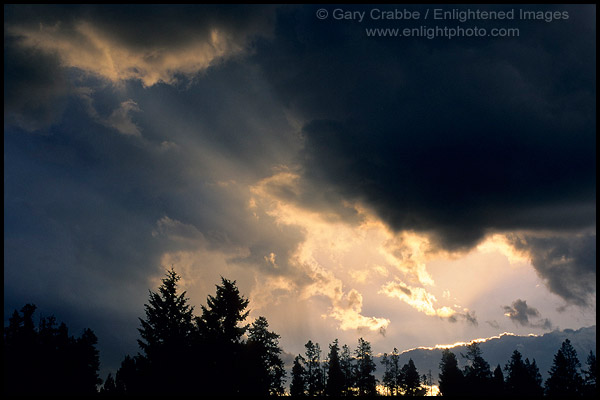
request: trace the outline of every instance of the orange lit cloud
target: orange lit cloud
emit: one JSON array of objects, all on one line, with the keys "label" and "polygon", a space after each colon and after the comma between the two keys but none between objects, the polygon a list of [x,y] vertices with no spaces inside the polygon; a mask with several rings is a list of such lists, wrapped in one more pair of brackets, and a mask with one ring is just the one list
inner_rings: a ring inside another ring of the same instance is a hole
[{"label": "orange lit cloud", "polygon": [[179,47],[169,46],[150,46],[142,48],[135,48],[126,45],[100,29],[91,22],[79,21],[70,29],[60,23],[50,26],[40,24],[37,28],[27,27],[10,27],[9,32],[20,37],[22,46],[38,49],[45,52],[57,55],[64,67],[73,67],[98,76],[117,84],[127,80],[139,80],[146,86],[151,86],[160,82],[172,84],[177,82],[177,75],[191,76],[204,70],[219,60],[241,52],[244,45],[244,40],[216,27],[210,30],[210,34]]}]

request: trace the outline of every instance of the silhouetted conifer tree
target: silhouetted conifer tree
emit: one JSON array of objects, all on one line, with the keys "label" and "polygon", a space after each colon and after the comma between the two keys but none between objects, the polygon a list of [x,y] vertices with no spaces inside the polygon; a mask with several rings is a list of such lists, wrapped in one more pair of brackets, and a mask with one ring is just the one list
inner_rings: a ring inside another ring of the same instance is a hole
[{"label": "silhouetted conifer tree", "polygon": [[554,357],[553,364],[549,373],[550,375],[545,384],[545,393],[549,396],[577,396],[582,394],[583,380],[579,372],[580,364],[575,350],[567,338],[562,344],[560,348]]},{"label": "silhouetted conifer tree", "polygon": [[250,312],[246,310],[249,301],[241,295],[235,282],[221,277],[221,285],[216,285],[216,296],[207,296],[207,306],[202,306],[202,315],[196,321],[199,330],[197,358],[202,361],[202,371],[201,382],[202,386],[209,394],[226,395],[241,395],[244,390],[244,376],[247,372],[243,363],[239,362],[245,354],[245,344],[242,337],[248,328],[248,324],[242,324]]},{"label": "silhouetted conifer tree", "polygon": [[279,335],[268,330],[268,323],[265,317],[260,317],[255,320],[249,329],[249,337],[247,343],[248,356],[250,362],[247,366],[246,376],[250,378],[245,385],[247,394],[266,395],[283,395],[284,392],[283,385],[285,378],[284,364],[280,357],[282,351],[279,345]]},{"label": "silhouetted conifer tree", "polygon": [[334,396],[338,397],[341,396],[344,388],[344,375],[341,368],[338,339],[335,339],[333,343],[329,345],[328,363],[326,389],[326,394],[330,396]]},{"label": "silhouetted conifer tree", "polygon": [[400,386],[404,396],[424,396],[425,390],[421,385],[421,381],[420,376],[416,367],[412,359],[409,359],[408,363],[403,366],[401,372],[401,382]]},{"label": "silhouetted conifer tree", "polygon": [[394,348],[391,354],[384,353],[381,362],[385,366],[385,371],[383,377],[383,385],[388,389],[390,396],[395,396],[399,395],[399,387],[401,382],[402,376],[401,367],[399,361],[399,354],[397,348]]},{"label": "silhouetted conifer tree", "polygon": [[507,374],[506,379],[506,391],[509,396],[541,396],[543,392],[541,384],[542,382],[541,375],[534,360],[530,365],[529,359],[527,359],[523,362],[521,353],[517,350],[515,350],[505,368]]},{"label": "silhouetted conifer tree", "polygon": [[343,391],[343,396],[348,396],[353,395],[354,389],[356,385],[355,382],[356,381],[354,372],[355,370],[353,362],[354,360],[350,349],[348,345],[344,344],[342,347],[340,358],[340,365],[344,380]]},{"label": "silhouetted conifer tree", "polygon": [[290,392],[291,396],[299,397],[300,396],[305,396],[307,391],[306,377],[307,373],[304,367],[306,361],[302,355],[299,355],[295,357],[292,369],[292,378],[290,388]]},{"label": "silhouetted conifer tree", "polygon": [[305,363],[306,377],[307,391],[309,396],[318,396],[323,394],[324,385],[323,384],[323,372],[321,366],[321,350],[318,343],[313,343],[310,339],[305,345],[306,350],[305,353]]},{"label": "silhouetted conifer tree", "polygon": [[498,364],[496,368],[494,369],[492,379],[492,383],[490,393],[492,396],[499,397],[503,397],[505,394],[505,386],[504,375],[501,366]]},{"label": "silhouetted conifer tree", "polygon": [[587,369],[583,370],[584,376],[584,394],[587,396],[595,396],[597,391],[596,380],[597,376],[596,365],[596,357],[591,350],[587,357],[586,363]]},{"label": "silhouetted conifer tree", "polygon": [[356,363],[355,367],[356,385],[358,389],[358,394],[361,396],[374,396],[376,393],[376,380],[373,372],[376,370],[376,366],[373,360],[371,347],[370,343],[362,338],[359,338],[358,342],[358,346],[355,351]]},{"label": "silhouetted conifer tree", "polygon": [[464,377],[462,372],[459,368],[457,359],[455,354],[448,349],[444,349],[442,352],[442,359],[440,363],[439,388],[443,396],[457,396],[463,394],[464,390]]},{"label": "silhouetted conifer tree", "polygon": [[190,369],[193,362],[191,355],[192,341],[195,328],[193,322],[193,308],[188,303],[185,291],[179,294],[177,286],[180,276],[171,268],[166,274],[157,292],[150,291],[149,301],[145,306],[146,319],[139,319],[142,327],[138,329],[141,337],[137,342],[144,353],[149,365],[148,374],[146,378],[146,388],[149,393],[189,393],[194,390],[191,385]]},{"label": "silhouetted conifer tree", "polygon": [[115,381],[111,373],[109,372],[100,391],[100,394],[107,395],[116,395],[117,393]]},{"label": "silhouetted conifer tree", "polygon": [[482,352],[478,343],[475,342],[467,346],[467,354],[463,356],[467,359],[467,364],[464,369],[465,385],[466,395],[480,395],[487,392],[492,379],[492,373],[489,364],[482,358]]}]

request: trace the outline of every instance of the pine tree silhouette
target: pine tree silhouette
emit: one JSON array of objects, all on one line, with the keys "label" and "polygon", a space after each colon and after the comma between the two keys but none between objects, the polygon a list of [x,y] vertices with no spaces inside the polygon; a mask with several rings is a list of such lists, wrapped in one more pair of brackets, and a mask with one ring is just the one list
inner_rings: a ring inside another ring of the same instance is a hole
[{"label": "pine tree silhouette", "polygon": [[554,357],[553,364],[549,372],[550,375],[545,384],[545,393],[549,396],[576,396],[582,394],[583,384],[583,380],[579,372],[580,364],[575,350],[571,344],[568,338],[562,344],[560,348]]},{"label": "pine tree silhouette", "polygon": [[292,369],[292,378],[290,388],[290,392],[291,396],[298,397],[305,396],[307,392],[307,388],[306,377],[307,373],[304,367],[306,361],[302,355],[295,356],[294,363]]},{"label": "pine tree silhouette", "polygon": [[355,367],[356,383],[358,390],[358,394],[361,396],[374,396],[376,393],[376,380],[373,372],[376,370],[376,366],[373,360],[371,347],[370,343],[362,338],[358,338],[358,346],[355,351],[356,363]]},{"label": "pine tree silhouette", "polygon": [[333,396],[337,397],[341,396],[344,388],[344,375],[341,368],[340,360],[338,339],[335,339],[333,343],[329,345],[328,363],[326,389],[326,394],[329,396]]},{"label": "pine tree silhouette", "polygon": [[462,371],[459,369],[456,355],[448,349],[444,349],[442,352],[442,359],[440,363],[439,388],[443,396],[455,396],[462,395],[464,391],[464,377]]}]

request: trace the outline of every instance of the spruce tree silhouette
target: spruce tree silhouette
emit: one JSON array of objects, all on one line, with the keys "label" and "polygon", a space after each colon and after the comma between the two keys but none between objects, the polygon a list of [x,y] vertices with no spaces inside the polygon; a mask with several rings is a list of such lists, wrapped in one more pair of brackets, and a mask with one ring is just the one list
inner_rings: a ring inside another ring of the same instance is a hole
[{"label": "spruce tree silhouette", "polygon": [[295,397],[299,397],[306,396],[307,392],[307,388],[306,377],[307,373],[304,367],[306,361],[302,355],[299,355],[295,357],[292,369],[292,378],[290,386],[290,392],[291,396]]},{"label": "spruce tree silhouette", "polygon": [[247,361],[245,378],[247,378],[244,387],[247,394],[263,396],[270,395],[284,395],[284,390],[283,386],[285,379],[285,371],[283,362],[280,357],[282,350],[279,346],[279,335],[268,330],[268,322],[265,317],[259,316],[252,324],[249,329],[249,334],[247,344]]},{"label": "spruce tree silhouette", "polygon": [[596,365],[596,357],[591,350],[587,357],[586,362],[587,369],[582,371],[584,374],[584,394],[587,396],[595,396],[597,391],[596,380],[597,376]]},{"label": "spruce tree silhouette", "polygon": [[439,386],[439,390],[443,396],[453,396],[451,397],[462,395],[464,391],[464,377],[462,371],[459,369],[456,355],[450,349],[444,349],[442,352],[442,358],[440,363]]},{"label": "spruce tree silhouette", "polygon": [[494,368],[492,379],[492,383],[489,391],[492,396],[497,397],[504,397],[506,393],[505,388],[504,374],[501,367],[499,363],[495,369]]},{"label": "spruce tree silhouette", "polygon": [[146,319],[140,319],[141,326],[138,330],[141,337],[137,342],[144,353],[148,366],[145,378],[145,391],[156,394],[177,393],[190,393],[193,389],[190,382],[190,371],[193,361],[190,356],[195,327],[193,323],[193,308],[188,304],[188,300],[185,296],[186,292],[178,294],[177,286],[180,276],[171,268],[166,274],[157,292],[150,291],[149,300],[145,307]]},{"label": "spruce tree silhouette", "polygon": [[529,359],[524,360],[523,362],[521,353],[517,350],[515,350],[505,368],[506,374],[506,392],[508,395],[515,396],[521,395],[526,396],[539,396],[543,395],[543,390],[541,384],[542,382],[541,375],[534,360],[530,365]]},{"label": "spruce tree silhouette", "polygon": [[492,373],[489,365],[482,356],[482,352],[478,343],[476,342],[467,345],[467,354],[462,356],[467,359],[467,364],[464,369],[465,387],[465,394],[467,395],[478,396],[488,392],[492,378]]},{"label": "spruce tree silhouette", "polygon": [[423,396],[425,393],[425,389],[421,385],[421,381],[420,376],[416,367],[412,359],[409,359],[408,363],[403,366],[401,372],[401,388],[404,396]]},{"label": "spruce tree silhouette", "polygon": [[389,392],[390,396],[398,396],[402,373],[401,372],[401,368],[399,360],[399,354],[397,348],[394,348],[391,354],[384,353],[381,362],[385,366],[385,371],[383,377],[383,383]]},{"label": "spruce tree silhouette", "polygon": [[324,387],[323,382],[323,375],[321,367],[321,350],[318,343],[313,343],[310,339],[305,345],[305,360],[306,380],[308,395],[311,396],[315,396],[322,395]]},{"label": "spruce tree silhouette", "polygon": [[545,394],[549,396],[577,396],[583,394],[583,380],[579,372],[580,364],[575,350],[571,344],[568,338],[562,344],[560,348],[554,357],[553,364],[549,372],[550,375],[545,384]]},{"label": "spruce tree silhouette", "polygon": [[356,385],[358,389],[358,394],[361,396],[374,396],[376,393],[376,380],[373,372],[376,370],[376,366],[373,360],[371,347],[370,343],[362,338],[358,338],[358,346],[355,351],[356,363]]},{"label": "spruce tree silhouette", "polygon": [[344,376],[341,368],[339,351],[340,351],[338,339],[335,339],[333,343],[328,346],[330,350],[328,355],[326,388],[325,392],[328,396],[341,397],[344,387]]},{"label": "spruce tree silhouette", "polygon": [[350,349],[348,345],[344,344],[342,347],[342,350],[340,358],[340,365],[344,378],[343,392],[343,396],[350,396],[354,394],[355,383],[356,379],[355,374],[354,360]]},{"label": "spruce tree silhouette", "polygon": [[247,324],[241,325],[250,312],[246,311],[249,301],[240,294],[235,282],[221,277],[221,285],[216,285],[216,296],[207,296],[207,306],[202,306],[202,316],[196,318],[199,335],[199,343],[197,357],[203,360],[202,367],[201,385],[209,394],[228,395],[241,395],[244,391],[242,376],[248,371],[244,371],[244,363],[237,362],[244,356],[245,346],[242,337],[248,328]]}]

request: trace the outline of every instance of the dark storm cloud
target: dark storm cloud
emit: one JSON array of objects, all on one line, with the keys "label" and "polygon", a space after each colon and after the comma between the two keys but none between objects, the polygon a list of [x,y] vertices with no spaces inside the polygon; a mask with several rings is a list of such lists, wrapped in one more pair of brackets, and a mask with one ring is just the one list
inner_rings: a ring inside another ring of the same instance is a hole
[{"label": "dark storm cloud", "polygon": [[56,56],[46,54],[34,49],[23,49],[17,45],[15,38],[5,35],[4,44],[4,110],[5,124],[15,125],[27,130],[32,131],[44,128],[57,121],[63,112],[66,103],[65,96],[70,92],[71,86],[67,80]]},{"label": "dark storm cloud", "polygon": [[532,263],[538,273],[546,282],[550,290],[562,297],[570,303],[583,306],[592,304],[596,291],[596,234],[588,233],[577,235],[571,235],[553,236],[537,234],[513,234],[507,236],[515,248],[526,251],[530,254]]},{"label": "dark storm cloud", "polygon": [[[541,318],[539,311],[535,308],[527,305],[525,300],[518,299],[513,302],[511,306],[504,306],[503,308],[506,316],[517,325],[533,327],[538,327],[543,329],[550,330],[553,328],[551,321],[546,318]],[[537,319],[537,321],[533,321],[532,319]]]},{"label": "dark storm cloud", "polygon": [[455,249],[473,246],[486,232],[499,229],[588,227],[593,224],[595,191],[595,59],[593,27],[584,23],[585,7],[569,8],[571,20],[542,26],[528,23],[519,24],[522,34],[518,39],[446,40],[367,38],[361,24],[338,21],[319,21],[312,14],[314,10],[308,7],[285,14],[279,20],[275,49],[259,53],[273,83],[280,92],[282,100],[304,118],[305,156],[304,168],[307,178],[335,187],[349,197],[363,200],[396,230],[412,229],[433,234],[444,248]]},{"label": "dark storm cloud", "polygon": [[[345,199],[362,201],[397,231],[408,229],[429,234],[436,244],[448,250],[467,250],[489,233],[522,230],[549,230],[561,237],[595,227],[595,40],[594,5],[580,6],[540,6],[544,10],[567,10],[570,19],[543,25],[533,21],[510,21],[521,30],[518,38],[465,38],[445,39],[366,37],[364,27],[411,27],[411,23],[321,20],[314,17],[315,7],[291,8],[280,11],[273,40],[258,46],[256,61],[262,65],[281,99],[304,123],[303,177],[316,185],[339,191]],[[554,252],[541,252],[534,262],[539,273],[549,281],[551,289],[569,301],[579,302],[579,292],[589,293],[593,286],[578,278],[589,272],[588,264],[572,263],[565,268],[552,269]],[[567,280],[560,284],[552,278],[561,272]],[[498,27],[498,23],[476,21],[487,28]],[[370,7],[348,6],[344,9],[369,11]],[[514,6],[516,11],[539,6]]]}]

